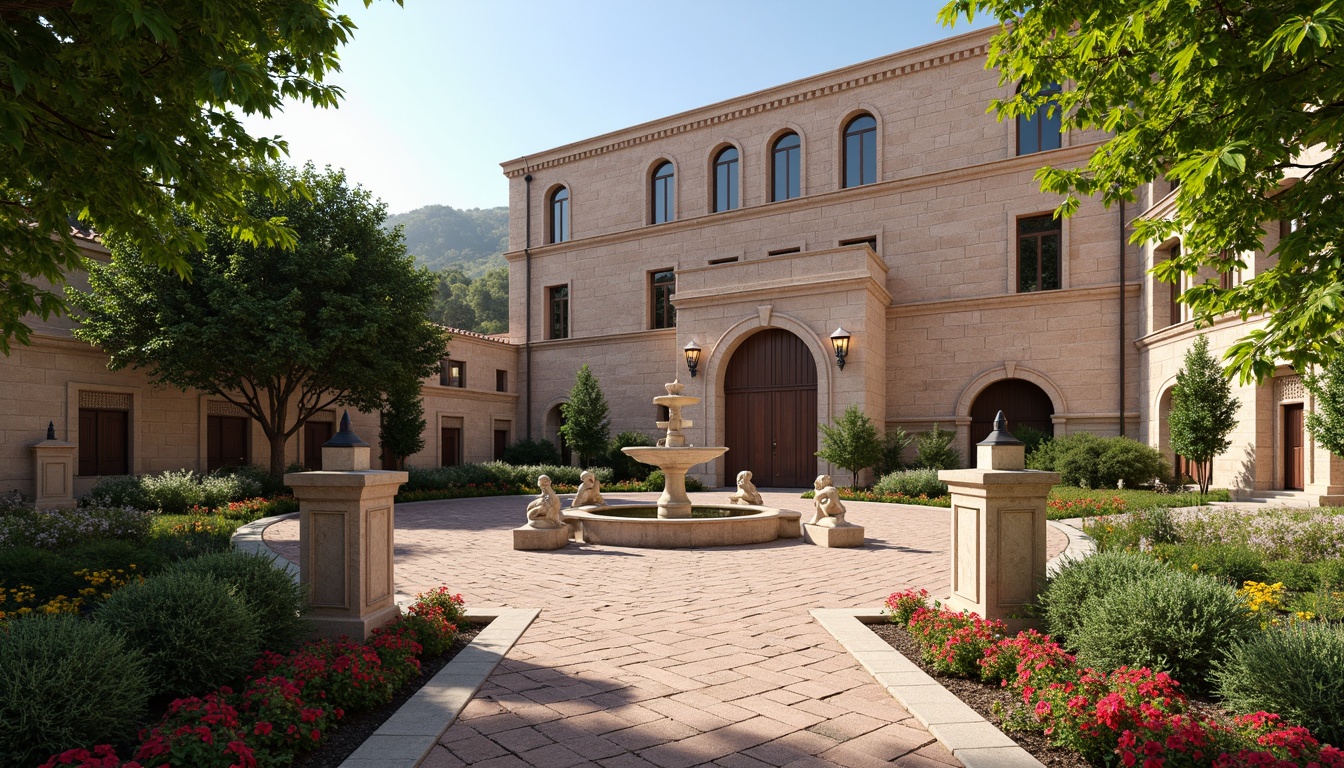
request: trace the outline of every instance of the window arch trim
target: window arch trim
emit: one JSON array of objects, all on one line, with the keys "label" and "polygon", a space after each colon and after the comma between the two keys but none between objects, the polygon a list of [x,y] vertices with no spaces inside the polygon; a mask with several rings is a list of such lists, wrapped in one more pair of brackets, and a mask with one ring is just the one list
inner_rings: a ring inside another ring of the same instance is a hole
[{"label": "window arch trim", "polygon": [[[766,201],[777,202],[804,196],[807,190],[806,181],[806,158],[807,146],[802,129],[791,123],[787,123],[770,136],[766,144]],[[779,143],[791,135],[798,139],[797,156],[797,180],[789,178],[785,192],[792,192],[796,186],[796,193],[783,197],[776,195],[776,153]]]},{"label": "window arch trim", "polygon": [[[708,155],[708,191],[707,208],[710,213],[715,213],[736,210],[743,207],[744,191],[742,182],[745,153],[736,141],[726,141],[715,146]],[[731,205],[720,208],[720,158],[730,150],[736,153],[735,168],[731,174],[725,173],[731,194],[723,195]]]},{"label": "window arch trim", "polygon": [[677,163],[669,156],[658,156],[647,166],[646,185],[646,192],[648,196],[647,223],[652,224],[666,223],[677,219],[677,196],[676,191],[678,170]]},{"label": "window arch trim", "polygon": [[[835,125],[835,134],[838,138],[836,144],[835,161],[837,170],[836,181],[837,189],[845,189],[879,182],[883,177],[883,150],[884,122],[880,112],[872,105],[862,101],[841,117]],[[847,164],[849,148],[848,136],[850,128],[854,122],[865,116],[874,120],[873,149],[872,178],[859,184],[849,184],[847,177]]]},{"label": "window arch trim", "polygon": [[[571,184],[561,182],[553,185],[546,191],[544,198],[545,205],[544,212],[545,217],[543,235],[545,239],[544,244],[554,244],[567,242],[573,239],[573,224],[572,220],[573,206],[573,193]],[[564,195],[563,220],[557,223],[556,217],[557,209],[556,204],[557,198],[562,192]]]}]

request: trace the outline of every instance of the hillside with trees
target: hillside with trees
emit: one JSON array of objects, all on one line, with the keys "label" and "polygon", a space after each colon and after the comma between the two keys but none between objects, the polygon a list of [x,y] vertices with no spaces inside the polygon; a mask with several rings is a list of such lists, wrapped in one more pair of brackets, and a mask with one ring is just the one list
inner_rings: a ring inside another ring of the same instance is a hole
[{"label": "hillside with trees", "polygon": [[460,210],[445,205],[430,205],[408,212],[389,216],[385,223],[389,227],[401,224],[408,251],[419,264],[437,273],[438,281],[433,307],[428,314],[431,320],[442,325],[489,334],[504,333],[508,328],[508,271],[502,255],[507,245],[508,227],[508,211],[506,207]]}]

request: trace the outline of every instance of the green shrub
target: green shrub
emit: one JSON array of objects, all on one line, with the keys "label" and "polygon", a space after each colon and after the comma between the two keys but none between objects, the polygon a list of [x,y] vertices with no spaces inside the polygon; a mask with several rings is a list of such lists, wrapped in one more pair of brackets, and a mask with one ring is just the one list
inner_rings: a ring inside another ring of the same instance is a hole
[{"label": "green shrub", "polygon": [[175,697],[195,695],[237,681],[246,673],[259,652],[258,630],[249,610],[228,585],[212,577],[193,573],[165,573],[117,591],[93,612],[93,618],[125,636],[129,647],[137,650],[149,660],[152,692]]},{"label": "green shrub", "polygon": [[1213,666],[1224,658],[1230,647],[1260,630],[1258,622],[1232,587],[1202,576],[1167,571],[1116,586],[1080,605],[1082,620],[1074,638],[1080,663],[1110,671],[1122,666],[1150,668],[1171,673],[1186,689],[1205,690]]},{"label": "green shrub", "polygon": [[1217,693],[1228,708],[1241,713],[1264,711],[1280,714],[1290,723],[1308,728],[1319,741],[1335,744],[1344,743],[1344,625],[1319,622],[1304,622],[1260,632],[1233,646],[1214,674]]},{"label": "green shrub", "polygon": [[191,507],[199,505],[204,501],[204,494],[195,472],[184,469],[177,471],[166,471],[158,475],[147,475],[141,478],[141,482],[152,503],[165,514],[183,514]]},{"label": "green shrub", "polygon": [[1010,428],[1011,434],[1024,444],[1025,455],[1029,455],[1037,450],[1044,444],[1049,442],[1054,438],[1048,433],[1028,426],[1016,426]]},{"label": "green shrub", "polygon": [[1048,582],[1038,599],[1049,634],[1062,644],[1071,646],[1083,617],[1082,610],[1084,603],[1122,585],[1161,573],[1165,570],[1161,564],[1143,554],[1121,552],[1103,552],[1083,559],[1066,562]]},{"label": "green shrub", "polygon": [[276,565],[273,556],[227,551],[185,560],[173,565],[168,571],[211,577],[229,586],[250,612],[258,632],[261,647],[267,650],[279,651],[288,649],[306,633],[306,627],[301,615],[306,606],[304,591],[286,571]]},{"label": "green shrub", "polygon": [[131,507],[143,510],[155,510],[155,504],[146,491],[139,477],[131,476],[111,476],[100,479],[81,501],[81,505],[107,507]]},{"label": "green shrub", "polygon": [[886,494],[899,494],[916,498],[922,494],[931,498],[948,495],[948,485],[937,478],[937,470],[929,469],[915,469],[895,472],[883,476],[873,487],[874,492]]},{"label": "green shrub", "polygon": [[1205,575],[1222,580],[1238,587],[1247,581],[1265,582],[1267,573],[1263,555],[1249,547],[1233,544],[1192,545],[1188,544],[1158,545],[1153,548],[1152,555],[1177,571]]},{"label": "green shrub", "polygon": [[247,475],[236,474],[234,475],[209,475],[201,479],[202,504],[210,509],[216,509],[230,503],[258,497],[262,495],[262,484]]},{"label": "green shrub", "polygon": [[119,540],[93,540],[63,550],[59,553],[73,570],[87,569],[91,570],[120,569],[131,571],[133,565],[135,573],[147,576],[155,574],[162,570],[166,561],[156,552],[143,544]]},{"label": "green shrub", "polygon": [[[1130,438],[1120,437],[1103,438],[1087,433],[1075,433],[1053,440],[1049,455],[1053,461],[1053,470],[1060,473],[1065,484],[1091,488],[1116,488],[1119,481],[1123,479],[1126,486],[1131,488],[1151,483],[1154,478],[1165,477],[1169,470],[1162,455],[1155,449]],[[1043,464],[1046,456],[1037,457],[1037,465]]]},{"label": "green shrub", "polygon": [[905,432],[903,428],[896,426],[887,429],[882,439],[881,459],[873,468],[876,477],[881,477],[905,468],[903,457],[904,451],[914,441],[914,437]]},{"label": "green shrub", "polygon": [[1304,563],[1287,560],[1276,560],[1264,563],[1264,583],[1282,583],[1287,590],[1295,592],[1304,592],[1313,591],[1322,584],[1323,576],[1319,567],[1324,563]]},{"label": "green shrub", "polygon": [[[489,483],[502,487],[535,486],[539,475],[547,474],[555,484],[577,486],[582,469],[577,467],[550,465],[513,465],[502,462],[492,462],[483,464],[470,464],[448,467],[408,469],[409,480],[402,488],[407,491],[435,490],[472,485],[483,485]],[[596,467],[591,469],[602,484],[611,483],[614,475],[610,468]]]},{"label": "green shrub", "polygon": [[626,431],[620,433],[613,438],[607,458],[607,462],[612,469],[615,481],[630,480],[643,480],[653,471],[654,467],[638,461],[622,452],[620,448],[640,446],[651,446],[656,443],[642,432],[632,431]]},{"label": "green shrub", "polygon": [[[29,546],[16,546],[0,550],[0,585],[11,589],[26,586],[32,588],[38,599],[44,601],[59,594],[72,597],[84,584],[81,579],[73,575],[76,570],[64,556],[50,551]],[[5,610],[4,606],[0,606],[0,610]]]},{"label": "green shrub", "polygon": [[154,528],[148,543],[151,550],[165,562],[230,550],[232,533],[241,525],[240,521],[221,516],[189,515],[159,515],[154,522]]},{"label": "green shrub", "polygon": [[503,462],[514,465],[561,464],[561,457],[559,451],[553,442],[542,438],[524,438],[511,444],[506,447],[501,458]]},{"label": "green shrub", "polygon": [[1056,464],[1062,448],[1067,446],[1065,438],[1051,438],[1040,443],[1033,449],[1026,451],[1026,465],[1027,469],[1043,471],[1057,471]]},{"label": "green shrub", "polygon": [[0,636],[0,753],[0,767],[31,768],[57,752],[102,743],[125,743],[145,717],[150,688],[145,658],[108,627],[67,614],[33,616],[9,623]]},{"label": "green shrub", "polygon": [[917,463],[919,467],[927,469],[955,469],[961,466],[961,455],[953,443],[956,437],[956,431],[942,430],[936,423],[934,429],[928,432],[919,433],[915,438],[917,449]]}]

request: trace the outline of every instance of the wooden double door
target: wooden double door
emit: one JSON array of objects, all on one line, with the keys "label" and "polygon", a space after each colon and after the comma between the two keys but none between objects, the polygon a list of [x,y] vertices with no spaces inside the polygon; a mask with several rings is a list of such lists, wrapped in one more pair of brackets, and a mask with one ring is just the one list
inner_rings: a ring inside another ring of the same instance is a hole
[{"label": "wooden double door", "polygon": [[800,338],[782,329],[768,329],[750,336],[731,357],[725,374],[726,445],[724,485],[733,485],[738,471],[751,470],[754,484],[763,487],[810,487],[817,473],[817,372],[814,357]]},{"label": "wooden double door", "polygon": [[1305,447],[1304,424],[1304,407],[1302,403],[1283,405],[1283,428],[1284,490],[1304,490],[1304,457]]}]

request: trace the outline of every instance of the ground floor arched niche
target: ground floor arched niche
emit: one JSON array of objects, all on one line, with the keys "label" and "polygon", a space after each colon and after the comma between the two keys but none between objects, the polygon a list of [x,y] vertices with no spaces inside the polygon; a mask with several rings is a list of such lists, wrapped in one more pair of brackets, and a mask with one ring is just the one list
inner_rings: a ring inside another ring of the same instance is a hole
[{"label": "ground floor arched niche", "polygon": [[572,465],[572,452],[561,436],[561,427],[566,423],[561,403],[556,403],[547,410],[544,422],[544,438],[556,445],[561,457],[561,465]]},{"label": "ground floor arched niche", "polygon": [[738,471],[751,470],[755,485],[762,487],[808,487],[817,473],[817,403],[818,381],[816,361],[806,343],[792,332],[778,328],[766,328],[747,337],[733,352],[726,365],[724,377],[725,444],[730,449],[724,458],[724,485],[733,485]]},{"label": "ground floor arched niche", "polygon": [[976,456],[975,445],[986,438],[993,431],[993,423],[998,412],[1002,411],[1009,422],[1010,431],[1028,427],[1053,437],[1054,433],[1053,417],[1055,408],[1050,396],[1039,386],[1027,380],[1018,378],[1006,378],[991,383],[977,394],[970,407],[969,447],[968,462],[971,467],[976,466]]}]

